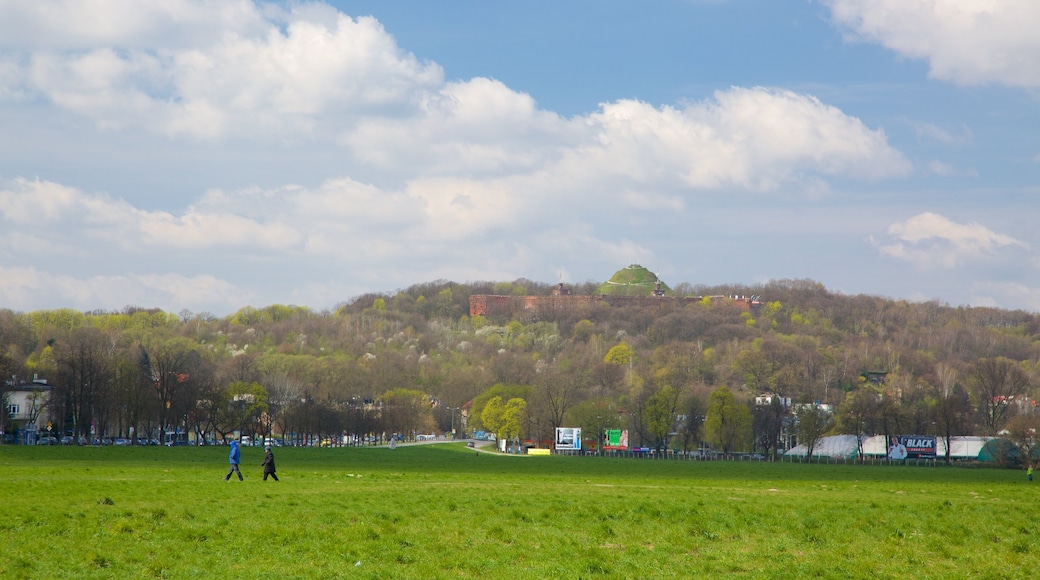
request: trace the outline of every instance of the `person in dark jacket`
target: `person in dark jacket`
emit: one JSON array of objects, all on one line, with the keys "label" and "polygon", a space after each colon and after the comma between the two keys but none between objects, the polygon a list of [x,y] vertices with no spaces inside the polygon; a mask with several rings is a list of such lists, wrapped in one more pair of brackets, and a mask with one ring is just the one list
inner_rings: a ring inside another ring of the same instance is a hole
[{"label": "person in dark jacket", "polygon": [[228,482],[233,474],[237,473],[240,482],[244,480],[242,473],[239,469],[240,455],[239,445],[237,441],[232,441],[229,456],[230,469],[224,479]]},{"label": "person in dark jacket", "polygon": [[269,475],[276,481],[280,481],[276,474],[276,468],[273,453],[270,445],[265,447],[265,458],[262,464],[264,469],[263,474],[263,480],[266,481]]}]

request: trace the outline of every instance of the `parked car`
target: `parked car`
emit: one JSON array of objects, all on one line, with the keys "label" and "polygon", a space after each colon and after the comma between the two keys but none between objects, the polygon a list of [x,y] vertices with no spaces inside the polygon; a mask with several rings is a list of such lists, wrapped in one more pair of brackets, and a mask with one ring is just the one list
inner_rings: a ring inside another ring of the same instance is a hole
[{"label": "parked car", "polygon": [[58,438],[54,437],[43,436],[38,438],[37,445],[58,445],[59,443]]},{"label": "parked car", "polygon": [[60,442],[61,445],[72,445],[74,442],[74,438],[71,436],[68,435],[61,437]]},{"label": "parked car", "polygon": [[128,446],[132,443],[130,439],[122,438],[116,438],[114,441],[114,445],[117,446]]}]

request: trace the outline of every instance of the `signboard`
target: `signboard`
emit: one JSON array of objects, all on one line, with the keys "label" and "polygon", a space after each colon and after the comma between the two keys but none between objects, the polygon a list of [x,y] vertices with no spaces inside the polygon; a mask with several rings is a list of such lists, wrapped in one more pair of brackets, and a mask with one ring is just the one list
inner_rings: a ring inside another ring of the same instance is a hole
[{"label": "signboard", "polygon": [[899,436],[899,442],[906,450],[906,459],[932,459],[936,458],[936,438],[933,436],[924,436],[912,435],[910,436]]},{"label": "signboard", "polygon": [[581,428],[571,428],[561,427],[556,429],[555,446],[555,450],[581,450]]},{"label": "signboard", "polygon": [[603,447],[604,450],[628,450],[628,430],[612,429],[606,430],[606,441]]}]

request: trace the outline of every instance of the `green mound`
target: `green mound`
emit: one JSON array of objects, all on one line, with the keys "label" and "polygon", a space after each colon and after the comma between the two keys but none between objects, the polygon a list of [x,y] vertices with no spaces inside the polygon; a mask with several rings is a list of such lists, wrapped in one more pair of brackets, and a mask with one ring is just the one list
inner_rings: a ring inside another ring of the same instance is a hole
[{"label": "green mound", "polygon": [[618,271],[606,282],[598,288],[597,293],[605,295],[634,296],[651,296],[660,282],[660,289],[668,295],[674,294],[658,277],[643,266],[633,264]]}]

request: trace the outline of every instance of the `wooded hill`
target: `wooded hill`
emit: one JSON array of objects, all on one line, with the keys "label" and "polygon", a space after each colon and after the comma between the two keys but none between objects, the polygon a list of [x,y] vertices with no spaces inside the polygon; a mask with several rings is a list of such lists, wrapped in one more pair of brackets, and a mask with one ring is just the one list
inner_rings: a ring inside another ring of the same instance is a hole
[{"label": "wooded hill", "polygon": [[[751,286],[675,286],[674,295],[758,295],[766,304],[754,313],[725,305],[662,299],[659,304],[622,307],[596,303],[557,312],[519,312],[511,320],[468,316],[470,294],[549,295],[553,285],[519,280],[506,283],[422,283],[394,293],[363,295],[326,312],[281,305],[243,309],[227,317],[129,307],[120,312],[81,312],[65,309],[22,313],[0,310],[1,371],[5,377],[45,377],[55,387],[41,416],[50,416],[64,432],[88,437],[93,424],[99,434],[142,435],[179,427],[218,438],[234,432],[337,439],[343,434],[449,432],[451,425],[490,429],[517,437],[549,441],[556,426],[578,426],[593,434],[609,427],[629,428],[633,444],[695,448],[705,441],[721,449],[774,451],[792,410],[778,405],[754,405],[754,396],[771,392],[799,403],[833,404],[834,415],[823,427],[834,432],[939,435],[993,434],[1032,421],[1040,366],[1040,316],[1033,313],[837,294],[810,280],[786,280]],[[525,406],[512,424],[502,414],[515,398]],[[719,423],[722,404],[742,409],[734,421]],[[591,282],[571,287],[573,294],[593,294],[599,284]],[[4,415],[7,433],[21,427]]]}]

